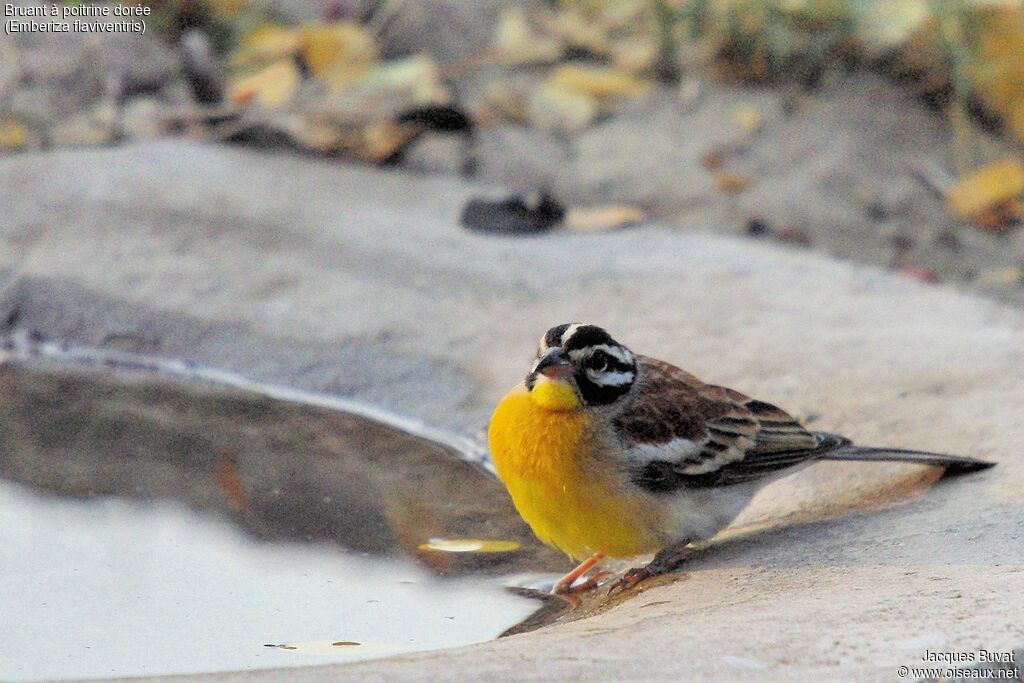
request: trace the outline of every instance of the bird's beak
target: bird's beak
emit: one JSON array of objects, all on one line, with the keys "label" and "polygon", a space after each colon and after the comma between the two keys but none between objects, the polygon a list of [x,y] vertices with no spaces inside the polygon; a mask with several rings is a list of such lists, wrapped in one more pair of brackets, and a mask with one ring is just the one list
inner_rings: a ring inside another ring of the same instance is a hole
[{"label": "bird's beak", "polygon": [[538,360],[526,381],[526,385],[534,401],[545,409],[559,411],[578,409],[581,405],[573,381],[573,367],[561,348],[551,348]]},{"label": "bird's beak", "polygon": [[534,368],[534,373],[541,374],[552,380],[568,380],[573,374],[573,367],[561,348],[556,348],[549,349],[538,361]]}]

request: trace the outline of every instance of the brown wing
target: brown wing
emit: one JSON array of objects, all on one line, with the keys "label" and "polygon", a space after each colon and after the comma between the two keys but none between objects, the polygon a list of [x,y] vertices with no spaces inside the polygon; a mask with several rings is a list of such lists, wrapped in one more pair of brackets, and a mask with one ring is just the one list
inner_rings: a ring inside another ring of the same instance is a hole
[{"label": "brown wing", "polygon": [[730,389],[703,383],[693,375],[662,361],[640,356],[642,386],[631,406],[614,421],[626,450],[626,456],[635,471],[634,481],[645,488],[660,491],[684,487],[724,486],[757,479],[822,455],[839,444],[807,430],[783,410]]}]

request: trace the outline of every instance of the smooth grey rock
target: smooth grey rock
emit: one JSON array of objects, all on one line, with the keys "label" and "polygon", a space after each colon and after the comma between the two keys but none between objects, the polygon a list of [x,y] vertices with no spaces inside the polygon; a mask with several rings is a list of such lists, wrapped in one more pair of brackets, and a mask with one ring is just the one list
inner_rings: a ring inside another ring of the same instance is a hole
[{"label": "smooth grey rock", "polygon": [[224,367],[259,379],[351,395],[451,429],[480,430],[499,396],[523,377],[541,332],[568,319],[600,322],[634,349],[681,364],[699,376],[784,406],[819,429],[839,431],[867,444],[925,448],[990,458],[1000,463],[992,470],[935,484],[936,472],[915,466],[823,463],[769,486],[727,534],[695,559],[673,585],[651,585],[630,600],[591,618],[476,646],[336,667],[205,676],[209,680],[434,680],[464,670],[477,679],[735,679],[756,671],[767,680],[892,680],[897,666],[917,662],[925,648],[1008,650],[1021,644],[1016,625],[1024,607],[1024,453],[1024,383],[1024,315],[988,301],[807,253],[655,225],[603,234],[554,233],[540,238],[502,239],[467,233],[456,222],[466,198],[497,189],[450,179],[417,177],[180,141],[152,143],[113,150],[20,155],[0,161],[0,273],[0,320],[69,342],[139,350]]}]

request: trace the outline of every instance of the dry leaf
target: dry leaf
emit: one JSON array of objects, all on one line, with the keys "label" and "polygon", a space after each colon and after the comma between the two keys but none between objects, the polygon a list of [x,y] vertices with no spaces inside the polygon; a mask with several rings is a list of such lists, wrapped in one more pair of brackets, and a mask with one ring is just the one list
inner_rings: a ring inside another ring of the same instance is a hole
[{"label": "dry leaf", "polygon": [[974,12],[978,35],[976,60],[972,66],[972,75],[975,81],[975,89],[985,104],[1001,116],[1019,140],[1024,140],[1024,9],[1004,7],[1000,8],[977,8]]},{"label": "dry leaf", "polygon": [[237,67],[257,67],[289,57],[295,54],[301,45],[302,35],[298,29],[269,23],[261,26],[244,36],[239,42],[238,48],[233,52],[231,60],[232,64]]},{"label": "dry leaf", "polygon": [[20,149],[25,146],[28,140],[28,130],[24,125],[12,119],[8,119],[0,122],[0,149],[13,150]]},{"label": "dry leaf", "polygon": [[973,218],[972,222],[978,227],[985,231],[997,233],[1004,232],[1024,219],[1024,208],[1017,199],[1009,199],[989,207]]},{"label": "dry leaf", "polygon": [[1024,167],[1014,159],[1007,160],[982,167],[969,176],[960,180],[946,191],[946,207],[955,216],[962,219],[973,219],[996,206],[1013,199],[1024,193]]},{"label": "dry leaf", "polygon": [[249,4],[249,0],[205,0],[205,4],[223,19],[231,19]]},{"label": "dry leaf", "polygon": [[497,24],[494,42],[494,53],[498,60],[509,65],[519,65],[556,62],[562,55],[565,48],[558,39],[538,36],[530,25],[525,12],[521,7],[513,6],[503,11]]},{"label": "dry leaf", "polygon": [[403,95],[410,105],[440,104],[447,103],[451,98],[442,84],[436,62],[429,56],[419,55],[403,59],[391,61],[369,71],[352,89],[358,96],[373,98],[392,98]]},{"label": "dry leaf", "polygon": [[289,129],[289,134],[294,142],[304,149],[321,154],[332,154],[344,150],[345,137],[341,128],[333,123],[321,117],[310,115],[299,117]]},{"label": "dry leaf", "polygon": [[383,163],[387,161],[408,144],[420,133],[420,127],[415,125],[399,124],[388,122],[377,122],[369,125],[362,129],[354,138],[350,139],[347,148],[360,159],[374,163]]},{"label": "dry leaf", "polygon": [[609,205],[582,209],[571,209],[567,212],[564,223],[566,229],[584,232],[595,232],[619,229],[641,222],[646,218],[646,212],[637,207],[628,205]]},{"label": "dry leaf", "polygon": [[300,51],[312,75],[322,80],[334,90],[341,90],[363,77],[375,63],[377,58],[377,48],[373,38],[364,28],[352,23],[343,22],[334,24],[321,24],[309,25],[301,29]]},{"label": "dry leaf", "polygon": [[267,108],[279,107],[292,101],[301,77],[298,68],[289,57],[279,61],[254,74],[235,81],[229,88],[229,99],[234,102],[245,104],[254,103]]},{"label": "dry leaf", "polygon": [[717,189],[724,192],[732,194],[741,192],[751,185],[752,179],[749,175],[734,173],[716,173],[714,176],[714,182]]},{"label": "dry leaf", "polygon": [[548,82],[541,86],[530,98],[527,109],[530,121],[537,128],[541,130],[566,134],[576,133],[587,127],[596,117],[599,109],[597,100],[590,95],[571,88]]},{"label": "dry leaf", "polygon": [[734,114],[734,120],[746,131],[751,133],[756,131],[762,126],[762,118],[759,112],[754,106],[744,105],[736,108]]},{"label": "dry leaf", "polygon": [[588,95],[601,100],[605,100],[639,93],[647,89],[647,84],[639,80],[631,74],[621,70],[609,67],[596,67],[569,64],[557,67],[547,81],[550,85]]},{"label": "dry leaf", "polygon": [[658,57],[658,47],[652,39],[627,38],[616,42],[612,48],[612,62],[616,68],[631,74],[643,74],[651,71],[655,64]]}]

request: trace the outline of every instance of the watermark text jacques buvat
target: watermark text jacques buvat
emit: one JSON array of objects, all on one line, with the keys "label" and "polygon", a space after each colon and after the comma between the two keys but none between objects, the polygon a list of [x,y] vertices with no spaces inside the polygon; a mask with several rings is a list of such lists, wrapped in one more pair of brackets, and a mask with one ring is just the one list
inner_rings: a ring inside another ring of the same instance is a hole
[{"label": "watermark text jacques buvat", "polygon": [[1021,671],[1018,667],[1017,653],[1013,651],[994,651],[981,649],[976,651],[938,651],[926,650],[920,660],[924,664],[912,666],[900,666],[897,671],[898,678],[906,678],[936,680],[963,680],[968,679],[1001,680],[1021,680]]},{"label": "watermark text jacques buvat", "polygon": [[94,5],[82,3],[72,4],[47,3],[36,5],[18,5],[4,2],[3,7],[5,33],[101,33],[146,33],[146,19],[151,13],[151,8],[143,5]]}]

